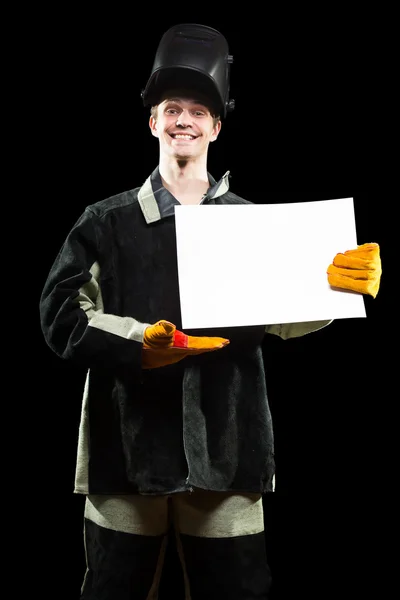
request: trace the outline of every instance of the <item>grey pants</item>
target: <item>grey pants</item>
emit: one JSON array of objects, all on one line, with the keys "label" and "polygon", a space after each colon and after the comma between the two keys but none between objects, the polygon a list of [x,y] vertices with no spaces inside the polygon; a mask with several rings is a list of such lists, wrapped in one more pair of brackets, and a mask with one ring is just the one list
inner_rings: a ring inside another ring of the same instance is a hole
[{"label": "grey pants", "polygon": [[186,600],[236,600],[267,599],[271,580],[266,554],[262,497],[258,494],[238,494],[222,492],[211,492],[196,489],[191,493],[180,493],[168,496],[148,496],[138,495],[110,496],[90,495],[86,498],[85,511],[85,544],[87,568],[82,589],[82,600],[156,600],[164,561],[168,530],[172,525],[176,534],[177,547],[183,574]]}]

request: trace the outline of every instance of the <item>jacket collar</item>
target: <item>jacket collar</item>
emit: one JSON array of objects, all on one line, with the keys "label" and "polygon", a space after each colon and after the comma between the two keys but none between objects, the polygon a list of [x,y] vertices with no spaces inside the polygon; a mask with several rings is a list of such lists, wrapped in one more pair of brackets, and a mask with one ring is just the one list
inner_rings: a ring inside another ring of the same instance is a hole
[{"label": "jacket collar", "polygon": [[[166,217],[174,215],[175,206],[180,204],[172,194],[163,186],[158,165],[139,190],[138,195],[138,201],[147,224],[158,221]],[[210,186],[207,192],[203,197],[201,203],[205,203],[226,193],[229,189],[229,172],[228,170],[218,182],[208,173]]]}]

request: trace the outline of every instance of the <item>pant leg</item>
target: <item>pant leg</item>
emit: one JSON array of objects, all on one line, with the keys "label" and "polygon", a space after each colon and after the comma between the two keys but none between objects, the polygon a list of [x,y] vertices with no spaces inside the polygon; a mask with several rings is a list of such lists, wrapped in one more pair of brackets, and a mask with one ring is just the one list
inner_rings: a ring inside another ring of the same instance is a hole
[{"label": "pant leg", "polygon": [[81,592],[81,600],[157,600],[158,590],[164,558],[168,527],[168,496],[141,496],[137,495],[113,496],[90,495],[86,499],[84,517],[84,536],[87,568]]},{"label": "pant leg", "polygon": [[267,600],[271,586],[271,575],[267,559],[262,498],[259,494],[236,494],[221,492],[209,492],[195,489],[192,494],[180,494],[172,498],[172,505],[177,536],[177,544],[185,576],[186,596],[187,600]]}]

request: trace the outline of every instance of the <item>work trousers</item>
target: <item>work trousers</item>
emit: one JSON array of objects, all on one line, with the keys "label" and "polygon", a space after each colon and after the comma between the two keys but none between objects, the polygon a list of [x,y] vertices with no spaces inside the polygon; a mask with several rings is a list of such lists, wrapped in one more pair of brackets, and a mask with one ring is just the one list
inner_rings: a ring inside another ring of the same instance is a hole
[{"label": "work trousers", "polygon": [[204,491],[196,488],[192,491],[164,496],[128,495],[119,496],[89,495],[86,499],[84,517],[84,536],[87,568],[81,592],[81,600],[157,600],[169,531],[173,528],[176,536],[176,545],[181,565],[186,600],[266,600],[271,586],[271,577],[266,553],[262,495]]}]

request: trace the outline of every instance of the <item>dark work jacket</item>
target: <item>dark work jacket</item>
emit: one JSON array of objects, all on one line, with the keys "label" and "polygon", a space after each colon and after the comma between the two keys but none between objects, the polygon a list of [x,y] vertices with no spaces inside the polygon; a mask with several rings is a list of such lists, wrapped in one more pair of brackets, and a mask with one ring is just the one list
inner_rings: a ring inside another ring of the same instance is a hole
[{"label": "dark work jacket", "polygon": [[[190,335],[227,337],[231,344],[220,350],[187,358],[173,365],[151,370],[140,368],[144,327],[165,318],[182,330],[179,291],[174,207],[178,202],[162,185],[158,167],[142,186],[87,206],[67,237],[50,271],[40,299],[40,319],[45,340],[57,355],[87,368],[87,378],[83,395],[74,491],[85,494],[167,494],[187,490],[193,486],[209,490],[260,492],[272,491],[275,468],[273,430],[268,402],[261,344],[265,334],[265,326],[258,326],[193,330],[183,330]],[[252,204],[229,191],[228,172],[218,183],[209,175],[210,187],[202,202],[212,204]]]}]

